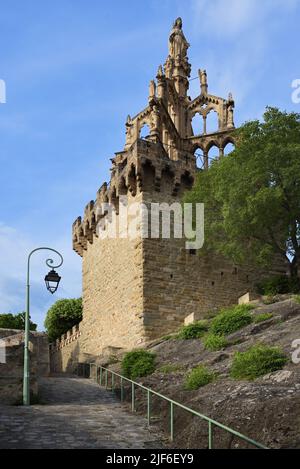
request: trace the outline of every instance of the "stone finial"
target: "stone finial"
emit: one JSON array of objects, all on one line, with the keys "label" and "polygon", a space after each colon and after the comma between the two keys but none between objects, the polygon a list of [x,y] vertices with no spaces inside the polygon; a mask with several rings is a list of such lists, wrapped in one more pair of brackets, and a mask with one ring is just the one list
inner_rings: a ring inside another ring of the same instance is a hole
[{"label": "stone finial", "polygon": [[228,102],[229,104],[233,104],[234,103],[233,94],[230,92],[228,96]]},{"label": "stone finial", "polygon": [[199,70],[198,72],[200,81],[201,89],[201,93],[202,95],[206,95],[208,91],[208,87],[207,74],[206,70]]},{"label": "stone finial", "polygon": [[157,79],[162,78],[164,75],[163,66],[161,65],[159,65],[157,73]]},{"label": "stone finial", "polygon": [[151,99],[155,98],[156,94],[156,85],[154,80],[152,80],[150,81],[149,90],[149,100],[153,100]]}]

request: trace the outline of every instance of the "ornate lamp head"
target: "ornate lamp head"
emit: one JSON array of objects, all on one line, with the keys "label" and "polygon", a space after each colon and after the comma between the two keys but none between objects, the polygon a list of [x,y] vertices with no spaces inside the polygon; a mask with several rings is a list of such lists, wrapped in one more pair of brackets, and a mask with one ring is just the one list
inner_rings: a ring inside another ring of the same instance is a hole
[{"label": "ornate lamp head", "polygon": [[47,290],[51,293],[54,294],[56,291],[60,282],[61,278],[57,273],[56,271],[52,269],[45,277],[45,281]]}]

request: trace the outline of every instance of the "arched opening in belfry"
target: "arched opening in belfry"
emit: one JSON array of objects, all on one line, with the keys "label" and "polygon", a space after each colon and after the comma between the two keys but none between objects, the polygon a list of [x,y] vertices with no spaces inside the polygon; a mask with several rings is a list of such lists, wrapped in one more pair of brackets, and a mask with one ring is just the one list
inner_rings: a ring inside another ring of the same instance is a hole
[{"label": "arched opening in belfry", "polygon": [[215,144],[213,144],[210,148],[208,152],[208,166],[210,166],[214,161],[219,160],[220,155],[220,151],[218,146]]},{"label": "arched opening in belfry", "polygon": [[227,142],[227,143],[224,148],[224,155],[228,155],[234,151],[235,149],[235,145],[231,142]]},{"label": "arched opening in belfry", "polygon": [[217,112],[213,110],[209,112],[206,117],[206,133],[208,134],[217,132],[219,129],[219,117]]},{"label": "arched opening in belfry", "polygon": [[139,138],[144,139],[146,139],[150,137],[150,128],[148,124],[146,123],[144,123],[140,129]]},{"label": "arched opening in belfry", "polygon": [[200,113],[196,113],[193,118],[191,123],[194,136],[195,135],[202,135],[204,132],[204,126],[203,117]]},{"label": "arched opening in belfry", "polygon": [[203,150],[201,147],[196,147],[194,150],[194,155],[196,163],[196,167],[201,170],[205,168],[205,158]]}]

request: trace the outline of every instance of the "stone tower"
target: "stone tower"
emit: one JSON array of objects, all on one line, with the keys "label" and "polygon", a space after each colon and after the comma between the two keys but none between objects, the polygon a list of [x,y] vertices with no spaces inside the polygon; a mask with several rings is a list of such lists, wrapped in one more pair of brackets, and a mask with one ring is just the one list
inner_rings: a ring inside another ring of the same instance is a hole
[{"label": "stone tower", "polygon": [[[117,153],[112,160],[110,184],[104,183],[97,192],[96,200],[86,206],[83,219],[79,217],[73,224],[73,248],[82,257],[83,269],[83,320],[81,325],[80,352],[99,354],[105,346],[131,348],[176,330],[184,321],[185,317],[192,313],[201,318],[202,313],[217,307],[236,303],[239,297],[248,291],[257,279],[257,273],[250,269],[246,271],[220,258],[203,258],[186,249],[184,239],[118,238],[104,240],[97,230],[99,223],[108,216],[108,212],[95,209],[105,203],[112,203],[118,213],[120,196],[128,195],[128,207],[136,202],[165,202],[170,203],[181,200],[182,193],[192,187],[196,172],[209,169],[208,152],[213,145],[219,147],[219,158],[223,157],[225,145],[233,141],[234,120],[233,116],[234,104],[231,94],[225,99],[209,94],[206,70],[199,70],[199,95],[193,100],[188,95],[191,68],[187,54],[189,46],[182,29],[182,22],[179,17],[174,23],[169,39],[169,53],[164,66],[159,66],[156,79],[150,81],[148,105],[132,119],[129,115],[126,122],[126,143],[123,151]],[[212,111],[218,114],[218,127],[214,133],[206,133],[206,118]],[[203,132],[199,135],[193,134],[192,119],[197,114],[203,117]],[[202,168],[197,169],[195,153],[196,149],[202,152]],[[146,124],[150,134],[145,138],[141,138],[141,130]]]}]

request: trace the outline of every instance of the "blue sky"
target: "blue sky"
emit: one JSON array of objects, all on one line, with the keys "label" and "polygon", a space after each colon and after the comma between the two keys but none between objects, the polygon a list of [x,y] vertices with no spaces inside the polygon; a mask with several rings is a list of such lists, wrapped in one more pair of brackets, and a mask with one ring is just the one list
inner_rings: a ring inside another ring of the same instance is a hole
[{"label": "blue sky", "polygon": [[[193,68],[192,77],[197,76],[198,68],[207,68],[210,92],[225,97],[231,90],[236,101],[236,124],[261,116],[266,104],[300,112],[300,106],[291,101],[291,82],[300,77],[299,32],[300,16],[300,0],[131,0],[125,1],[79,0],[26,0],[0,0],[0,79],[6,80],[7,102],[0,105],[0,312],[18,312],[24,309],[26,256],[33,247],[47,245],[61,251],[66,259],[60,271],[63,278],[59,292],[53,297],[44,289],[43,278],[47,270],[44,261],[46,254],[37,254],[32,263],[32,317],[42,330],[45,314],[50,305],[59,298],[81,296],[81,260],[71,249],[71,225],[103,182],[109,179],[109,159],[124,146],[124,126],[127,114],[136,115],[147,103],[149,81],[156,75],[158,65],[164,62],[167,55],[168,37],[173,20],[178,16],[182,16],[184,32],[191,45],[189,55]],[[198,81],[192,81],[190,93],[194,97],[199,91]]]}]

